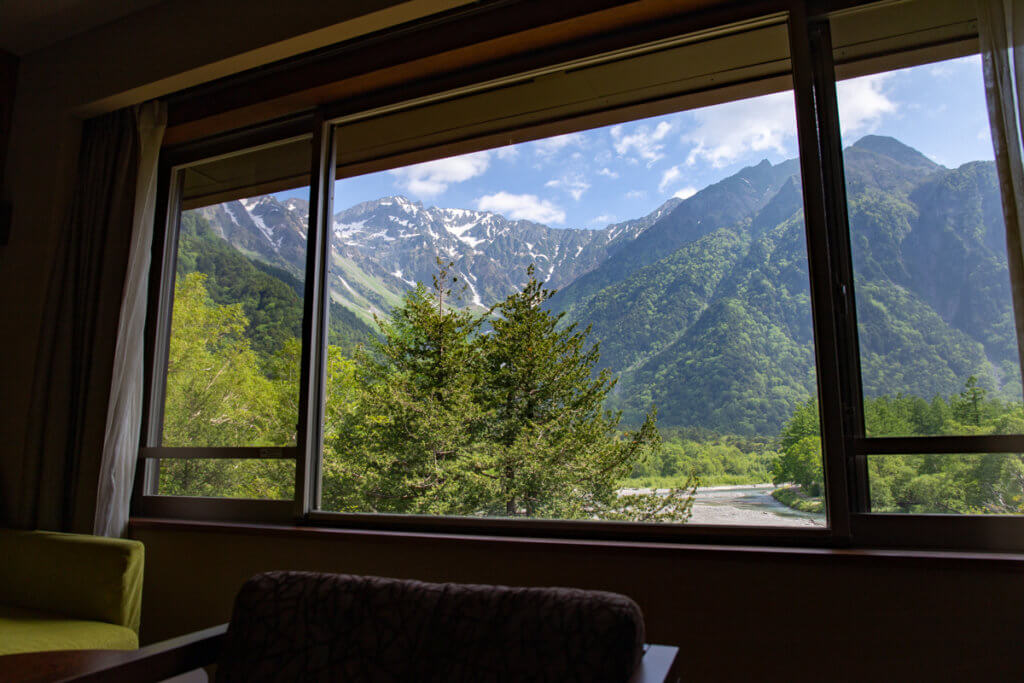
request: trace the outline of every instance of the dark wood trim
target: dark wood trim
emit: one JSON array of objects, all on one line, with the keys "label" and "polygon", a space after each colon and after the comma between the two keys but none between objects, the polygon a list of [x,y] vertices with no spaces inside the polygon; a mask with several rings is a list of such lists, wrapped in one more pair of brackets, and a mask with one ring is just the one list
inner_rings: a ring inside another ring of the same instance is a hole
[{"label": "dark wood trim", "polygon": [[306,112],[229,131],[202,140],[166,146],[161,149],[161,158],[173,167],[183,166],[229,154],[240,154],[249,149],[311,135],[314,125],[314,113]]},{"label": "dark wood trim", "polygon": [[216,663],[222,649],[228,624],[222,624],[213,627],[150,645],[123,654],[124,661],[114,665],[95,669],[62,680],[66,683],[133,683],[145,681],[162,681],[177,675]]},{"label": "dark wood trim", "polygon": [[[329,118],[456,89],[633,46],[778,13],[785,9],[785,0],[731,0],[716,4],[691,2],[689,11],[677,9],[666,16],[670,5],[651,2],[646,13],[654,16],[643,19],[643,2],[573,0],[557,4],[541,0],[512,0],[481,6],[473,16],[448,15],[399,31],[364,37],[301,58],[234,76],[169,99],[171,137],[180,129],[189,128],[185,138],[209,134],[190,125],[206,119],[213,128],[230,124],[222,117],[230,111],[242,112],[249,107],[266,107],[272,100],[295,112],[330,102]],[[457,69],[443,63],[419,73],[399,74],[400,81],[374,87],[369,81],[361,84],[357,95],[339,93],[339,86],[375,73],[374,80],[388,69],[409,71],[409,65],[479,44],[535,29],[544,30],[552,23],[558,23],[561,30],[549,32],[547,47],[517,48],[518,41],[502,47],[498,56],[488,54],[476,63],[462,63]],[[604,16],[600,31],[592,19],[606,9],[621,7],[624,14],[621,23]],[[580,18],[579,26],[569,22]]]},{"label": "dark wood trim", "polygon": [[913,547],[922,549],[951,550],[959,549],[970,550],[979,548],[1000,553],[1024,553],[1024,520],[1021,515],[967,515],[945,514],[860,513],[852,516],[853,537],[858,545],[869,545],[881,548]]},{"label": "dark wood trim", "polygon": [[[217,663],[223,649],[229,624],[220,625],[141,648],[135,651],[117,653],[107,657],[95,658],[85,666],[86,670],[63,679],[67,683],[144,683],[160,681]],[[679,648],[674,646],[645,644],[641,661],[636,671],[630,678],[630,683],[667,683],[679,680],[678,663]]]},{"label": "dark wood trim", "polygon": [[156,459],[298,459],[301,449],[294,447],[144,447],[140,449],[139,460]]},{"label": "dark wood trim", "polygon": [[[982,569],[1000,569],[1024,573],[1024,552],[995,553],[962,551],[912,550],[885,547],[855,548],[801,547],[775,545],[674,543],[642,540],[622,540],[551,538],[536,536],[507,537],[490,534],[457,534],[451,533],[372,530],[348,528],[235,523],[132,517],[129,524],[130,536],[135,537],[135,532],[148,532],[233,534],[266,538],[318,540],[329,543],[372,540],[436,546],[445,542],[471,546],[481,550],[519,548],[526,550],[586,549],[621,554],[661,555],[680,560],[692,559],[755,562],[760,557],[819,564],[837,562],[911,567],[916,568],[977,570]],[[881,515],[858,515],[857,517],[885,517]]]},{"label": "dark wood trim", "polygon": [[0,48],[0,199],[3,194],[7,151],[10,143],[14,105],[17,89],[17,80],[19,64],[19,60],[17,56]]},{"label": "dark wood trim", "polygon": [[497,535],[511,537],[522,536],[560,538],[671,542],[771,544],[791,544],[797,546],[843,545],[846,541],[835,537],[827,527],[766,527],[686,524],[655,524],[651,523],[546,519],[518,519],[487,517],[441,516],[374,513],[343,513],[314,510],[307,515],[306,524],[314,526],[406,532],[413,532]]},{"label": "dark wood trim", "polygon": [[293,524],[293,500],[265,500],[152,495],[143,495],[138,509],[141,515],[200,521],[214,519],[220,519],[246,523]]},{"label": "dark wood trim", "polygon": [[944,436],[878,437],[857,438],[853,440],[853,455],[909,455],[935,453],[941,454],[970,453],[1024,453],[1024,435],[969,435],[963,436],[950,435]]},{"label": "dark wood trim", "polygon": [[418,98],[427,97],[478,84],[514,76],[570,62],[682,36],[731,24],[780,14],[785,9],[783,0],[757,0],[752,2],[731,2],[715,7],[666,18],[637,26],[618,29],[605,34],[562,43],[544,50],[535,50],[525,54],[511,55],[494,61],[459,69],[458,71],[378,90],[332,104],[326,107],[330,118],[350,115]]},{"label": "dark wood trim", "polygon": [[[180,93],[169,99],[169,126],[174,126],[310,89],[516,34],[576,19],[603,11],[638,4],[633,0],[565,0],[558,2],[543,0],[491,0],[426,18],[402,26],[390,28],[300,56],[264,66]],[[637,30],[621,27],[598,40],[588,39],[583,44],[556,48],[563,56],[552,61],[552,54],[538,55],[537,65],[557,63],[570,55],[580,57],[673,35],[780,11],[781,0],[756,0],[747,2],[731,0],[709,9],[692,10],[672,19],[661,19]],[[505,62],[504,72],[509,75],[525,70],[522,63]],[[474,74],[470,82],[479,81],[479,75]],[[566,27],[563,37],[571,31]]]}]

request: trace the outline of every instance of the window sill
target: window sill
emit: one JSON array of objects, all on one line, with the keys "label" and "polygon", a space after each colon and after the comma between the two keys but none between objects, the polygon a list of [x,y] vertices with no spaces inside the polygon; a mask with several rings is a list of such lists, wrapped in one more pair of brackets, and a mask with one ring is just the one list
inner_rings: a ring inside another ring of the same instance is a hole
[{"label": "window sill", "polygon": [[923,567],[948,570],[999,570],[1024,574],[1024,553],[1006,553],[942,550],[922,550],[895,548],[850,548],[753,545],[736,545],[508,536],[427,531],[412,531],[200,521],[161,518],[133,517],[129,523],[129,535],[133,537],[136,531],[158,531],[223,534],[330,541],[378,539],[404,543],[437,545],[451,543],[481,547],[509,547],[608,550],[649,555],[664,555],[679,559],[692,558],[749,561],[758,557],[769,557],[805,563],[840,563],[850,565],[885,563],[890,566]]}]

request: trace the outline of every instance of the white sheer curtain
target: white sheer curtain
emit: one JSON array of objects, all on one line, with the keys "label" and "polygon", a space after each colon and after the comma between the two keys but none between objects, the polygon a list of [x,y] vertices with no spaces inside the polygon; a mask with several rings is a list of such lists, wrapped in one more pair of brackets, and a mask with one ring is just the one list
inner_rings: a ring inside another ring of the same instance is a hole
[{"label": "white sheer curtain", "polygon": [[144,332],[157,186],[159,153],[166,125],[166,106],[159,102],[150,102],[139,106],[136,116],[139,136],[139,159],[134,214],[128,265],[125,277],[98,486],[94,533],[114,537],[122,536],[126,528],[138,453],[142,411],[144,376]]},{"label": "white sheer curtain", "polygon": [[1024,217],[1024,171],[1021,143],[1024,126],[1024,49],[1021,44],[1024,34],[1024,0],[977,0],[980,39],[989,116],[1007,234],[1007,250],[1017,336],[1022,368],[1024,373],[1024,236],[1022,232]]}]

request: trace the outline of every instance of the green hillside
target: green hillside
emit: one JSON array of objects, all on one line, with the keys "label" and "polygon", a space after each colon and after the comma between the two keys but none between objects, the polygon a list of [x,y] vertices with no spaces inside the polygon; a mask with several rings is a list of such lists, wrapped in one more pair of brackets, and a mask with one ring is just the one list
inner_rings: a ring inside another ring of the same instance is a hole
[{"label": "green hillside", "polygon": [[[621,375],[612,400],[634,424],[655,404],[662,425],[702,427],[723,433],[776,434],[795,408],[816,394],[808,270],[800,191],[791,161],[774,166],[764,162],[702,191],[598,268],[565,288],[551,303],[570,320],[589,325],[601,346],[601,366]],[[907,394],[928,399],[956,394],[973,375],[982,388],[1005,399],[1020,401],[1021,390],[997,182],[991,162],[975,162],[947,170],[894,139],[868,136],[845,152],[865,396]],[[954,289],[948,283],[967,283]]]}]

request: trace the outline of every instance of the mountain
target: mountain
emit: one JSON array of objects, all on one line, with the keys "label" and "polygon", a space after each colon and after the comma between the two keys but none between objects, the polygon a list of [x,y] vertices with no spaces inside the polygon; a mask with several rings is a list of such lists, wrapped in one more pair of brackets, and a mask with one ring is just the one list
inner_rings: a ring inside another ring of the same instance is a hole
[{"label": "mountain", "polygon": [[[601,343],[601,364],[621,374],[614,402],[632,422],[655,404],[662,424],[697,425],[734,433],[774,434],[798,403],[814,395],[815,383],[809,284],[801,198],[794,160],[773,166],[764,162],[703,190],[636,239],[634,243],[558,293],[551,303],[575,322],[592,325],[592,337]],[[865,396],[904,393],[926,397],[956,394],[972,374],[987,388],[1019,402],[1021,395],[998,186],[992,162],[974,162],[949,170],[895,139],[868,135],[844,152]]]},{"label": "mountain", "polygon": [[[402,294],[418,282],[429,283],[438,270],[437,258],[453,264],[452,270],[465,287],[458,295],[463,305],[483,309],[504,298],[525,281],[527,266],[535,265],[538,275],[557,288],[576,280],[675,209],[682,201],[673,197],[645,217],[607,226],[603,230],[557,229],[525,220],[511,221],[498,214],[466,209],[429,207],[399,195],[363,202],[338,212],[333,219],[330,280],[333,300],[370,320],[370,315],[384,313],[400,301]],[[286,269],[300,277],[305,269],[305,235],[309,203],[295,198],[282,202],[269,195],[198,209],[217,233],[242,253]]]},{"label": "mountain", "polygon": [[[651,406],[657,406],[660,424],[703,427],[735,434],[775,434],[797,405],[816,394],[808,270],[798,161],[762,162],[707,187],[686,200],[671,199],[646,216],[597,230],[560,229],[472,209],[429,207],[400,196],[380,198],[343,209],[333,217],[330,280],[333,316],[346,321],[338,334],[353,340],[369,338],[373,315],[388,311],[418,282],[430,283],[440,257],[465,286],[457,301],[481,311],[517,289],[531,264],[557,293],[548,305],[568,323],[591,326],[591,339],[600,343],[600,365],[620,377],[610,407],[622,408],[628,422],[637,422]],[[844,151],[865,395],[905,393],[926,397],[956,394],[971,374],[987,389],[1019,401],[1021,390],[997,178],[992,162],[974,162],[947,169],[893,138],[868,135]],[[214,233],[266,274],[300,283],[305,269],[306,202],[264,196],[198,210]]]}]

